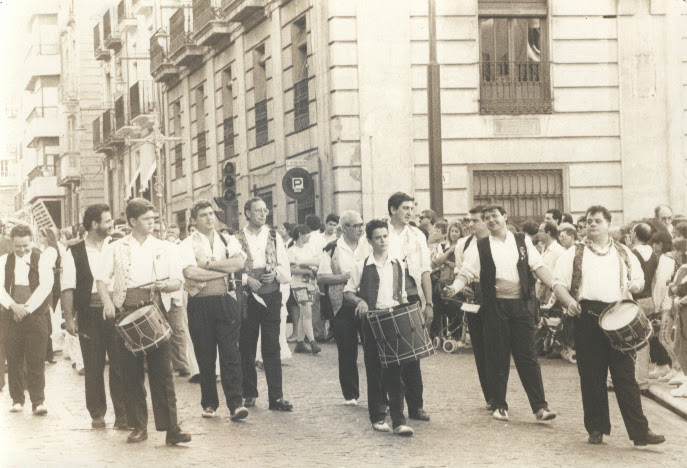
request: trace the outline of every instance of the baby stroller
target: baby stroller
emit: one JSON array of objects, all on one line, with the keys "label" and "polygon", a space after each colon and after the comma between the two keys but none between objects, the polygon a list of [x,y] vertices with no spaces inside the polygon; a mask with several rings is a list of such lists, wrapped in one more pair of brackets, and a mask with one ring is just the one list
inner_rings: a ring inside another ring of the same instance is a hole
[{"label": "baby stroller", "polygon": [[540,321],[535,336],[535,348],[539,356],[545,356],[551,358],[560,357],[572,363],[576,363],[575,351],[565,345],[565,323],[562,319],[560,309],[549,305],[540,307]]},{"label": "baby stroller", "polygon": [[441,323],[437,334],[433,339],[433,344],[436,349],[441,349],[447,353],[452,353],[460,349],[465,347],[469,344],[469,340],[465,315],[461,308],[466,299],[460,294],[452,298],[440,297],[442,308]]}]

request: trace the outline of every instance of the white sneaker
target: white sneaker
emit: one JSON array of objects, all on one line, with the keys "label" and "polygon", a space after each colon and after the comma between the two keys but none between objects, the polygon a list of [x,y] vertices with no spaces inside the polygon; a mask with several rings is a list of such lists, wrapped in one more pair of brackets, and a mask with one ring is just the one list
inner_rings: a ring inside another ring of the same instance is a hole
[{"label": "white sneaker", "polygon": [[671,368],[669,366],[665,365],[666,366],[657,366],[654,370],[649,373],[648,378],[651,379],[658,379],[662,378],[671,372]]},{"label": "white sneaker", "polygon": [[213,418],[216,416],[216,412],[213,408],[209,407],[203,410],[201,414],[203,418]]},{"label": "white sneaker", "polygon": [[378,421],[380,422],[373,423],[372,426],[375,431],[382,432],[390,432],[390,428],[388,424],[384,421]]},{"label": "white sneaker", "polygon": [[345,400],[343,404],[345,406],[350,406],[354,407],[357,406],[358,403],[356,399],[348,399],[350,400]]},{"label": "white sneaker", "polygon": [[507,410],[503,409],[496,409],[493,413],[493,417],[498,420],[501,421],[509,421]]},{"label": "white sneaker", "polygon": [[674,369],[670,369],[667,373],[662,376],[658,377],[659,382],[669,382],[679,373]]},{"label": "white sneaker", "polygon": [[687,398],[687,382],[685,382],[679,387],[670,391],[671,396],[681,398]]},{"label": "white sneaker", "polygon": [[9,410],[10,412],[17,413],[23,411],[23,405],[16,403],[11,406]]},{"label": "white sneaker", "polygon": [[413,429],[408,426],[404,425],[399,425],[401,426],[398,426],[393,429],[393,433],[396,435],[404,436],[408,437],[413,435],[414,433]]},{"label": "white sneaker", "polygon": [[40,404],[33,409],[33,414],[37,416],[43,416],[47,414],[48,412],[47,408],[42,404]]},{"label": "white sneaker", "polygon": [[669,385],[681,385],[685,380],[685,375],[683,371],[681,371],[675,375],[669,382]]}]

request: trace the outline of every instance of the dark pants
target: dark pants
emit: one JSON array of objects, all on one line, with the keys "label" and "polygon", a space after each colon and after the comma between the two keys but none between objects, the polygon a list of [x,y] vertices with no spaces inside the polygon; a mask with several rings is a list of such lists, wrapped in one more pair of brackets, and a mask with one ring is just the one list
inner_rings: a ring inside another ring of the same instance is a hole
[{"label": "dark pants", "polygon": [[338,352],[338,358],[339,380],[343,395],[346,400],[354,399],[358,400],[360,395],[359,388],[359,377],[357,361],[358,355],[358,337],[360,330],[360,318],[356,315],[354,306],[345,302],[331,321],[332,329],[336,341]]},{"label": "dark pants", "polygon": [[48,337],[46,349],[46,354],[45,358],[46,362],[52,360],[53,356],[53,348],[51,336],[53,331],[52,322],[51,311],[47,309],[45,316],[47,322],[48,332]]},{"label": "dark pants", "polygon": [[270,402],[283,398],[282,387],[282,375],[279,338],[280,328],[281,292],[278,290],[272,293],[261,296],[267,307],[262,306],[255,298],[252,293],[248,293],[247,304],[247,312],[241,323],[240,349],[243,378],[243,398],[258,398],[257,379],[257,373],[255,363],[258,336],[261,335],[261,349],[264,369],[268,387],[268,398]]},{"label": "dark pants", "polygon": [[649,342],[650,350],[650,360],[654,363],[659,366],[665,365],[672,366],[672,361],[669,355],[664,346],[660,342],[656,332],[652,337]]},{"label": "dark pants", "polygon": [[[420,360],[403,365],[402,376],[405,387],[405,398],[408,408],[409,415],[423,408],[423,382],[420,364]],[[409,295],[408,300],[410,304],[416,303],[420,304],[420,299],[418,295]]]},{"label": "dark pants", "polygon": [[473,352],[477,369],[479,380],[486,403],[491,403],[492,398],[489,391],[487,375],[487,367],[484,331],[484,326],[482,316],[485,312],[481,309],[479,313],[466,313],[466,319],[468,326]]},{"label": "dark pants", "polygon": [[492,404],[496,409],[508,409],[506,398],[510,367],[511,353],[521,381],[529,400],[533,413],[548,406],[545,397],[541,371],[535,349],[535,324],[533,315],[529,310],[525,301],[518,299],[496,299],[496,309],[481,308],[485,335],[487,367],[487,385],[493,399]]},{"label": "dark pants", "polygon": [[84,363],[85,377],[85,395],[87,409],[93,419],[106,416],[107,403],[104,380],[104,371],[106,354],[109,360],[109,388],[116,421],[126,422],[126,401],[124,397],[124,378],[122,370],[121,359],[122,351],[118,348],[124,344],[118,338],[113,320],[103,320],[102,308],[91,308],[77,314],[80,333],[79,340]]},{"label": "dark pants", "polygon": [[[170,345],[169,340],[163,341],[156,347],[147,348],[144,352],[133,353],[127,349],[118,336],[119,347],[121,351],[121,362],[124,375],[126,406],[127,420],[130,426],[140,429],[147,429],[148,420],[147,397],[145,386],[145,369],[144,362],[147,363],[148,378],[151,395],[156,430],[161,431],[171,430],[177,428],[177,414],[176,399],[171,366]],[[166,318],[166,312],[159,302],[158,305]]]},{"label": "dark pants", "polygon": [[7,348],[8,376],[10,395],[14,403],[25,404],[24,388],[28,389],[33,408],[43,403],[45,398],[44,394],[45,382],[44,372],[45,368],[45,360],[48,336],[48,329],[46,317],[47,308],[42,307],[25,317],[19,322],[15,322],[13,318],[8,321],[7,339],[6,344]]},{"label": "dark pants", "polygon": [[384,421],[386,417],[386,407],[387,399],[384,395],[388,395],[388,401],[391,419],[394,428],[407,423],[404,414],[404,383],[402,374],[406,365],[382,368],[378,350],[369,321],[365,317],[362,321],[362,336],[367,382],[368,409],[371,423]]},{"label": "dark pants", "polygon": [[7,360],[6,346],[7,338],[7,333],[9,325],[9,321],[11,320],[9,312],[4,310],[0,310],[0,389],[3,389],[5,385],[5,373],[7,372],[7,368],[6,364]]},{"label": "dark pants", "polygon": [[598,315],[608,304],[595,301],[581,301],[582,315],[575,321],[575,347],[582,394],[585,427],[588,432],[599,431],[608,435],[611,429],[606,381],[609,368],[620,411],[630,439],[634,440],[645,436],[648,430],[648,422],[643,413],[639,387],[635,378],[635,364],[633,359],[634,353],[626,354],[612,348],[608,339],[598,323]]},{"label": "dark pants", "polygon": [[219,403],[216,380],[216,361],[218,349],[220,360],[220,371],[223,389],[229,409],[233,411],[242,405],[242,382],[241,361],[239,349],[239,341],[241,322],[240,312],[236,300],[229,294],[215,296],[201,297],[190,297],[188,304],[188,316],[189,330],[192,341],[201,379],[201,407],[218,409]]}]

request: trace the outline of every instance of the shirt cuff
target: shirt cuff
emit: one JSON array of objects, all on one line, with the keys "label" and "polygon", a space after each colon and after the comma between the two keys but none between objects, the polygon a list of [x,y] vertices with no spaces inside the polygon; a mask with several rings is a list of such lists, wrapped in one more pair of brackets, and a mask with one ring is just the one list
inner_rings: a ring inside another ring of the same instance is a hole
[{"label": "shirt cuff", "polygon": [[463,265],[460,269],[458,273],[458,274],[463,276],[467,278],[469,282],[474,281],[477,277],[478,276],[476,272],[470,267],[466,265]]},{"label": "shirt cuff", "polygon": [[242,286],[246,286],[247,285],[247,281],[248,275],[245,273],[243,273],[241,277],[241,282]]},{"label": "shirt cuff", "polygon": [[568,290],[569,292],[570,288],[564,281],[558,279],[554,279],[553,283],[552,281],[551,289],[553,290],[554,287],[558,285],[559,286],[563,287],[567,292]]}]

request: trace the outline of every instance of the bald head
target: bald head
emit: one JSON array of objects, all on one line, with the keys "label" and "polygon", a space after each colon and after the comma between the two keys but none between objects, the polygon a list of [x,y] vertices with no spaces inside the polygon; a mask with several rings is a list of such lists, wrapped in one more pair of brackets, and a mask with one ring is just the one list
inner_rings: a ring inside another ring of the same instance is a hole
[{"label": "bald head", "polygon": [[652,229],[650,225],[646,223],[638,223],[633,227],[633,231],[638,241],[644,244],[648,244],[651,238],[652,234]]}]

